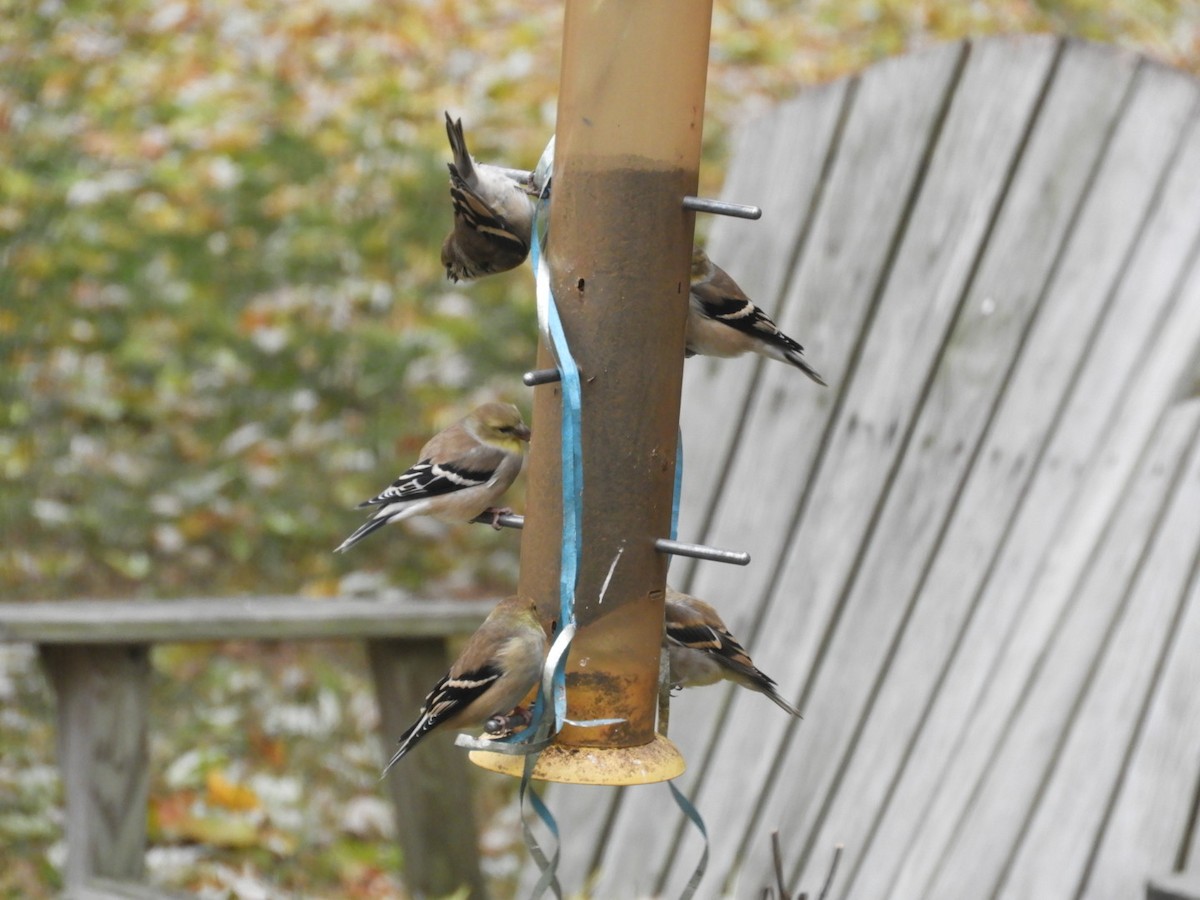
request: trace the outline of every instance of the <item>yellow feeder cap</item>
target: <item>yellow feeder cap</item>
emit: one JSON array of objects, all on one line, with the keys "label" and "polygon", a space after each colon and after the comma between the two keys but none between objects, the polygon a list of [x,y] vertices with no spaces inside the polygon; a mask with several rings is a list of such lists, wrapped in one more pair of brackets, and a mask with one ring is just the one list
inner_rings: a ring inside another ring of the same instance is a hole
[{"label": "yellow feeder cap", "polygon": [[[656,783],[673,779],[685,771],[686,766],[682,755],[671,741],[659,734],[648,744],[625,748],[599,748],[550,745],[539,754],[531,777],[536,780],[564,783],[620,786]],[[469,754],[470,761],[481,768],[517,777],[522,776],[526,757],[473,749]]]}]

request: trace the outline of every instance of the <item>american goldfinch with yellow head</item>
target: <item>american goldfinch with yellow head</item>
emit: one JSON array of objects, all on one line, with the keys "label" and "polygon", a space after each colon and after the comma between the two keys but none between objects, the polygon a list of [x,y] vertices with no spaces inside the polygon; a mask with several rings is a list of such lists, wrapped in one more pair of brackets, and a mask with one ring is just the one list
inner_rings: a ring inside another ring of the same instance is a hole
[{"label": "american goldfinch with yellow head", "polygon": [[486,512],[493,514],[493,526],[499,515],[512,511],[494,506],[520,473],[530,432],[515,405],[489,401],[429,440],[421,450],[419,460],[382,492],[360,504],[359,508],[378,507],[371,517],[336,548],[335,552],[344,552],[373,532],[386,525],[419,515],[427,515],[446,522],[467,522]]},{"label": "american goldfinch with yellow head", "polygon": [[426,697],[417,719],[399,738],[399,746],[383,770],[383,775],[433,729],[443,726],[460,729],[478,726],[497,716],[523,719],[527,726],[532,718],[522,709],[517,717],[508,716],[536,686],[541,676],[547,652],[547,639],[533,600],[519,596],[512,596],[500,602],[472,636],[445,676],[441,678]]}]

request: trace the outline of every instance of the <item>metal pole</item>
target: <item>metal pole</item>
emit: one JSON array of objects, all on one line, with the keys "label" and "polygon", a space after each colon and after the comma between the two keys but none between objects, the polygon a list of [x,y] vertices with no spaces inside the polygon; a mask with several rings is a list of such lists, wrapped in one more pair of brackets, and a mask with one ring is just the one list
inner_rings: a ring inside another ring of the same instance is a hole
[{"label": "metal pole", "polygon": [[[566,728],[558,739],[562,748],[635,748],[654,741],[667,557],[656,551],[655,542],[670,529],[694,214],[681,205],[697,188],[712,0],[567,0],[548,252],[552,285],[571,351],[582,372],[584,482],[581,562],[576,603],[579,627],[568,666],[568,716],[578,720],[620,718],[621,725]],[[520,592],[536,597],[548,619],[557,617],[561,530],[560,385],[546,384],[535,391],[525,526],[522,538]],[[541,346],[538,368],[554,367],[547,348]]]}]

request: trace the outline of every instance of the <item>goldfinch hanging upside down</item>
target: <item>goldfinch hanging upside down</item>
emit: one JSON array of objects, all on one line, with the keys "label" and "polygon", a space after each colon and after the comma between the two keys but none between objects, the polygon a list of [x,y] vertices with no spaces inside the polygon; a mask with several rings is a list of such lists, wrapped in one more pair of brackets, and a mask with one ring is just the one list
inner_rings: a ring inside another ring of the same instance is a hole
[{"label": "goldfinch hanging upside down", "polygon": [[678,688],[710,685],[724,679],[763,694],[791,715],[801,717],[800,712],[780,696],[775,682],[756,667],[742,646],[732,635],[714,608],[698,598],[675,591],[668,586],[666,590],[664,643],[668,651],[671,683]]},{"label": "goldfinch hanging upside down", "polygon": [[523,185],[504,168],[476,162],[467,150],[461,120],[453,120],[445,113],[446,128],[454,159],[449,165],[454,221],[453,228],[442,244],[441,259],[449,279],[455,282],[512,269],[521,264],[529,253],[534,204],[529,185]]},{"label": "goldfinch hanging upside down", "polygon": [[405,471],[387,488],[376,496],[359,504],[359,508],[379,507],[372,517],[339,545],[334,552],[344,552],[384,525],[418,515],[428,515],[446,522],[467,522],[486,512],[492,513],[494,528],[499,515],[512,511],[494,505],[515,480],[523,465],[525,444],[530,439],[530,432],[516,407],[509,403],[488,402],[431,438],[421,450],[418,462]]},{"label": "goldfinch hanging upside down", "polygon": [[399,738],[399,746],[383,770],[383,775],[432,730],[443,725],[458,729],[482,725],[495,717],[502,717],[508,724],[518,719],[526,726],[531,722],[530,713],[517,707],[539,681],[547,652],[546,633],[538,616],[535,602],[528,598],[513,596],[500,602],[471,637],[457,659],[426,697],[417,719]]},{"label": "goldfinch hanging upside down", "polygon": [[825,381],[804,359],[802,346],[779,330],[773,321],[756,306],[728,274],[710,260],[704,251],[696,245],[693,250],[689,310],[686,327],[686,356],[703,355],[719,357],[732,357],[751,352],[796,366],[818,384],[825,385]]}]

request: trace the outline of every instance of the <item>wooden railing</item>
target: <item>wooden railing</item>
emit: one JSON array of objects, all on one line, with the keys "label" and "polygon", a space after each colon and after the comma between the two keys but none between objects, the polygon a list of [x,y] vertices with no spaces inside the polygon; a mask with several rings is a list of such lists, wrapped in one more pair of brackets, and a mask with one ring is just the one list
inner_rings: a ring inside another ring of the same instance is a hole
[{"label": "wooden railing", "polygon": [[[280,596],[159,601],[93,601],[0,603],[0,643],[35,644],[57,695],[57,761],[65,789],[67,857],[65,879],[68,894],[77,897],[153,895],[152,889],[137,886],[143,877],[150,778],[148,755],[150,670],[149,648],[154,644],[220,640],[359,640],[365,642],[379,705],[384,758],[447,665],[446,639],[472,631],[492,607],[492,602],[323,600]],[[452,749],[453,735],[434,734],[386,779],[395,806],[398,838],[404,855],[404,879],[414,895],[443,896],[466,884],[474,896],[486,896],[480,871],[465,755]]]}]

